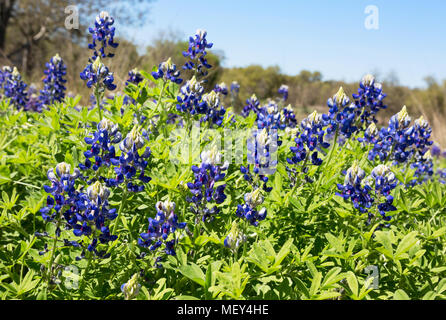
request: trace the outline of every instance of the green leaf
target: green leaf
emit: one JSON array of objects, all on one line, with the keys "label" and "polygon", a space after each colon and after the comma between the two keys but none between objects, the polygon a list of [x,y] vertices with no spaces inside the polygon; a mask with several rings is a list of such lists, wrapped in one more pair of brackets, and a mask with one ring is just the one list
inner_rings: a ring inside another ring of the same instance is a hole
[{"label": "green leaf", "polygon": [[339,277],[338,274],[340,273],[342,269],[339,267],[334,267],[326,274],[322,283],[322,287],[323,289],[327,289],[329,287],[333,284],[341,280],[343,276]]},{"label": "green leaf", "polygon": [[393,300],[410,300],[410,298],[406,293],[404,290],[400,289],[396,290],[398,291],[395,291],[393,298]]},{"label": "green leaf", "polygon": [[413,246],[416,244],[417,240],[417,237],[416,239],[418,232],[414,231],[405,236],[401,241],[398,246],[395,253],[395,258],[397,259],[402,258],[402,255],[406,252]]},{"label": "green leaf", "polygon": [[346,279],[349,287],[353,295],[356,297],[358,296],[358,283],[355,275],[353,272],[349,271],[346,275]]},{"label": "green leaf", "polygon": [[309,292],[307,288],[303,282],[298,278],[295,278],[294,280],[296,285],[305,296],[305,297],[309,299],[311,297]]},{"label": "green leaf", "polygon": [[186,277],[200,285],[200,286],[205,287],[205,276],[203,272],[200,267],[193,263],[189,264],[191,265],[185,265],[179,268],[179,271]]},{"label": "green leaf", "polygon": [[277,254],[275,258],[275,262],[273,266],[274,267],[275,267],[279,266],[286,257],[290,252],[291,249],[290,249],[293,243],[293,239],[291,238],[285,243]]},{"label": "green leaf", "polygon": [[198,298],[193,296],[187,295],[182,295],[174,297],[174,300],[201,300]]},{"label": "green leaf", "polygon": [[210,299],[210,295],[209,291],[208,291],[212,284],[212,263],[209,263],[206,273],[205,280],[204,289],[205,287],[205,298],[206,300]]},{"label": "green leaf", "polygon": [[309,293],[311,298],[313,296],[314,296],[318,290],[319,290],[322,278],[322,274],[319,272],[317,272],[312,281],[312,282]]}]

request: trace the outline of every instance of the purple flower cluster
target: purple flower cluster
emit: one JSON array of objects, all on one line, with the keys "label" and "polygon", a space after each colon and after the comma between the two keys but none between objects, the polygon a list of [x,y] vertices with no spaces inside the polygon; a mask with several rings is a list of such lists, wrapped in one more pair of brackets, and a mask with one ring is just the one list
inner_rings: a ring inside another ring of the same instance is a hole
[{"label": "purple flower cluster", "polygon": [[98,56],[93,63],[89,63],[85,68],[80,74],[80,78],[85,81],[88,88],[95,86],[101,93],[105,91],[105,89],[112,91],[116,89],[116,85],[114,83],[114,77],[113,73],[109,71],[108,67],[105,66],[101,61]]},{"label": "purple flower cluster", "polygon": [[257,114],[260,110],[260,102],[254,93],[250,98],[246,100],[246,105],[243,109],[242,112],[242,116],[244,117],[248,117],[251,111],[255,112]]},{"label": "purple flower cluster", "polygon": [[389,122],[389,126],[381,129],[372,141],[374,143],[373,148],[369,153],[368,157],[372,162],[377,157],[382,161],[392,160],[398,163],[404,163],[413,157],[420,158],[428,151],[433,142],[429,140],[431,135],[431,129],[426,121],[422,117],[416,120],[414,125],[410,127],[411,118],[408,114],[405,105],[400,112],[391,117]]},{"label": "purple flower cluster", "polygon": [[[89,27],[89,31],[92,35],[92,42],[88,46],[89,49],[93,50],[93,54],[92,61],[96,60],[99,56],[102,58],[111,57],[115,56],[112,52],[106,53],[105,50],[109,45],[112,48],[117,48],[119,44],[114,42],[115,29],[112,25],[114,24],[114,19],[110,16],[108,12],[102,11],[96,18],[94,28]],[[98,53],[97,47],[98,43],[100,45]]]},{"label": "purple flower cluster", "polygon": [[231,92],[232,97],[234,98],[238,96],[240,90],[240,86],[238,82],[234,81],[231,84],[230,90]]},{"label": "purple flower cluster", "polygon": [[148,218],[149,224],[148,231],[140,234],[141,238],[137,240],[139,245],[142,247],[147,248],[152,251],[156,251],[164,242],[165,250],[166,255],[176,255],[174,248],[177,238],[169,239],[169,236],[173,235],[177,229],[184,229],[187,223],[178,223],[178,216],[174,213],[175,207],[175,203],[167,200],[163,202],[159,201],[156,205],[157,214],[156,214],[155,218]]},{"label": "purple flower cluster", "polygon": [[322,146],[322,148],[329,148],[329,143],[324,141],[325,130],[324,129],[328,122],[328,116],[320,114],[315,111],[302,121],[301,124],[302,131],[298,133],[295,140],[297,146],[290,147],[291,152],[295,155],[290,158],[287,158],[287,162],[292,165],[302,162],[306,163],[310,159],[312,164],[318,166],[322,164],[322,159],[319,158],[318,152]]},{"label": "purple flower cluster", "polygon": [[279,111],[279,107],[274,101],[269,101],[268,104],[260,108],[257,114],[257,125],[258,129],[268,128],[271,129],[278,129],[283,130],[287,128],[295,128],[297,124],[296,118],[293,110],[291,106],[288,106]]},{"label": "purple flower cluster", "polygon": [[328,115],[329,119],[329,123],[326,131],[328,135],[337,130],[347,138],[351,138],[349,137],[358,130],[357,126],[355,124],[356,117],[355,108],[355,104],[350,104],[350,100],[345,93],[342,86],[337,93],[333,97],[328,99],[327,104],[329,108],[329,113]]},{"label": "purple flower cluster", "polygon": [[287,101],[289,92],[289,87],[286,85],[281,85],[280,89],[279,87],[278,93],[282,95],[282,98],[284,102]]},{"label": "purple flower cluster", "polygon": [[357,117],[363,125],[368,126],[372,122],[377,122],[375,115],[382,109],[386,109],[387,107],[384,103],[384,99],[387,95],[383,93],[381,84],[376,82],[374,77],[369,74],[364,76],[360,83],[357,93],[352,95],[355,101],[356,110],[355,110]]},{"label": "purple flower cluster", "polygon": [[[126,183],[127,189],[132,192],[140,192],[145,189],[144,184],[150,182],[151,178],[145,175],[145,170],[148,164],[147,160],[151,154],[151,149],[147,146],[141,154],[139,150],[142,150],[145,144],[145,140],[147,139],[147,133],[144,131],[140,134],[138,126],[135,126],[120,143],[119,146],[121,153],[120,157],[114,160],[117,166],[115,168],[116,178],[108,179],[106,181],[108,186],[115,186],[122,183]],[[135,176],[143,184],[136,183],[134,180]]]},{"label": "purple flower cluster", "polygon": [[206,106],[206,112],[204,116],[199,120],[202,122],[208,122],[216,125],[221,126],[226,112],[225,108],[221,104],[220,95],[221,94],[214,90],[207,94],[203,95],[202,99]]},{"label": "purple flower cluster", "polygon": [[[115,28],[111,26],[114,24],[114,20],[107,12],[103,11],[96,17],[94,28],[89,28],[89,31],[92,35],[92,42],[87,46],[94,51],[93,55],[89,60],[89,62],[85,68],[80,74],[80,78],[85,81],[88,88],[95,87],[95,94],[102,94],[107,89],[112,91],[117,88],[114,82],[114,78],[113,73],[108,70],[110,69],[102,63],[101,58],[113,57],[114,53],[105,53],[105,49],[109,46],[115,49],[119,44],[114,42],[114,38]],[[99,53],[97,50],[98,43],[100,43]]]},{"label": "purple flower cluster", "polygon": [[184,80],[178,77],[180,77],[180,72],[177,68],[175,64],[173,64],[171,59],[169,58],[167,61],[160,63],[157,71],[152,72],[152,76],[157,80],[163,77],[164,81],[170,81],[177,84],[181,84]]},{"label": "purple flower cluster", "polygon": [[[118,126],[109,120],[107,119],[103,119],[98,123],[96,133],[95,131],[91,137],[85,137],[85,142],[92,147],[83,153],[86,158],[84,164],[79,164],[81,170],[93,169],[95,172],[102,166],[110,167],[111,164],[117,165],[119,163],[116,158],[115,148],[114,144],[121,142],[122,135],[118,130]],[[93,161],[89,160],[93,158]]]},{"label": "purple flower cluster", "polygon": [[368,184],[363,185],[362,182],[365,177],[365,172],[360,168],[356,162],[345,172],[344,184],[337,184],[339,192],[335,194],[342,197],[345,200],[351,200],[355,209],[356,209],[363,213],[367,211],[372,206],[373,200],[369,194],[371,188]]},{"label": "purple flower cluster", "polygon": [[208,73],[207,69],[209,69],[212,67],[207,61],[206,57],[207,53],[206,49],[212,48],[213,44],[207,42],[206,35],[207,37],[207,31],[198,29],[194,36],[189,38],[189,45],[188,50],[183,52],[183,56],[190,58],[183,67],[183,69],[188,70],[194,70],[196,77],[206,76]]},{"label": "purple flower cluster", "polygon": [[[79,169],[75,169],[73,174],[70,173],[71,168],[69,164],[62,162],[57,165],[54,174],[54,169],[48,170],[47,176],[51,183],[51,186],[44,185],[44,190],[50,194],[47,198],[46,205],[40,209],[42,216],[45,221],[52,221],[56,219],[60,222],[62,217],[65,219],[65,229],[72,230],[77,237],[86,236],[90,238],[92,242],[85,248],[99,256],[104,257],[104,251],[98,252],[97,247],[98,243],[105,243],[116,240],[117,236],[111,235],[106,222],[116,219],[116,209],[110,209],[108,203],[108,198],[110,191],[98,181],[88,187],[86,193],[81,190],[77,190],[75,185],[76,179],[80,177],[80,173]],[[73,246],[80,247],[83,242],[69,241],[65,239],[63,244]],[[56,235],[59,236],[61,232],[59,224],[56,230]]]},{"label": "purple flower cluster", "polygon": [[228,164],[226,163],[221,166],[217,165],[221,162],[221,155],[215,147],[208,151],[203,151],[201,154],[201,159],[202,161],[200,166],[192,166],[192,170],[194,174],[194,182],[187,183],[187,186],[192,194],[193,195],[186,198],[186,199],[191,205],[191,210],[197,217],[196,221],[200,220],[205,221],[208,219],[212,220],[214,215],[219,213],[220,209],[216,205],[210,206],[211,203],[219,204],[223,203],[226,198],[224,191],[226,186],[225,184],[217,183],[223,181],[225,177],[224,171],[227,169]]},{"label": "purple flower cluster", "polygon": [[220,93],[224,95],[225,96],[227,96],[229,92],[227,86],[223,81],[222,83],[218,84],[217,83],[214,89],[213,89],[216,93]]},{"label": "purple flower cluster", "polygon": [[40,91],[39,99],[42,106],[52,105],[55,102],[62,102],[65,97],[65,93],[66,87],[63,85],[67,82],[64,78],[66,74],[66,67],[63,61],[57,53],[46,65],[46,70],[44,71],[45,77],[43,80],[44,86],[43,90]]},{"label": "purple flower cluster", "polygon": [[259,221],[263,221],[267,215],[267,211],[265,207],[264,207],[257,211],[257,207],[263,203],[264,199],[261,193],[261,189],[258,188],[253,191],[244,195],[244,199],[245,203],[237,206],[236,215],[241,218],[246,219],[250,224],[254,226],[258,226]]},{"label": "purple flower cluster", "polygon": [[206,113],[207,108],[206,104],[202,99],[202,95],[204,91],[201,81],[197,81],[196,77],[194,76],[183,85],[180,90],[180,94],[177,98],[177,103],[176,107],[178,111],[188,113],[192,115],[197,114],[202,114]]},{"label": "purple flower cluster", "polygon": [[[393,198],[389,193],[395,188],[397,184],[395,177],[391,170],[386,166],[381,164],[374,168],[369,176],[365,179],[365,173],[358,165],[356,161],[345,173],[344,184],[337,185],[339,192],[335,194],[342,197],[346,200],[351,200],[354,207],[362,213],[368,213],[367,225],[369,225],[375,216],[371,209],[374,204],[384,221],[390,221],[392,217],[386,215],[388,212],[397,210],[393,203]],[[380,224],[379,228],[388,227],[388,225]]]},{"label": "purple flower cluster", "polygon": [[137,68],[130,70],[128,73],[129,78],[127,79],[126,84],[127,85],[130,83],[137,85],[144,80],[141,74]]},{"label": "purple flower cluster", "polygon": [[25,109],[29,99],[28,95],[26,91],[27,86],[22,80],[21,76],[16,67],[10,72],[9,68],[4,69],[4,73],[5,81],[3,86],[5,98],[10,98],[10,103],[18,109]]},{"label": "purple flower cluster", "polygon": [[[140,151],[145,145],[144,139],[146,135],[145,131],[141,134],[137,125],[132,129],[123,140],[117,125],[107,119],[103,119],[97,126],[97,131],[91,136],[85,138],[86,143],[92,146],[88,150],[84,152],[86,159],[84,163],[78,166],[83,170],[92,169],[97,172],[102,166],[108,167],[113,166],[116,177],[112,178],[105,178],[101,176],[101,180],[105,181],[107,187],[114,187],[120,184],[125,183],[128,190],[132,192],[140,192],[144,190],[144,184],[140,184],[135,182],[135,177],[143,183],[149,183],[151,178],[145,175],[145,170],[148,164],[147,158],[149,158],[151,153],[150,148],[146,147],[140,155]],[[119,143],[119,147],[121,151],[120,157],[116,153],[115,144]]]},{"label": "purple flower cluster", "polygon": [[8,66],[3,66],[2,70],[1,68],[0,71],[0,89],[4,89],[3,88],[6,83],[6,82],[9,78],[11,73],[12,73],[12,69]]},{"label": "purple flower cluster", "polygon": [[244,179],[252,184],[254,188],[258,188],[259,184],[263,184],[263,188],[266,192],[270,192],[273,188],[266,185],[269,180],[269,175],[274,173],[277,163],[277,159],[273,158],[273,155],[276,154],[278,146],[282,143],[277,138],[277,130],[268,130],[265,128],[261,130],[253,130],[252,135],[248,140],[247,145],[248,153],[247,158],[249,164],[246,167],[242,165],[240,171],[244,174]]}]

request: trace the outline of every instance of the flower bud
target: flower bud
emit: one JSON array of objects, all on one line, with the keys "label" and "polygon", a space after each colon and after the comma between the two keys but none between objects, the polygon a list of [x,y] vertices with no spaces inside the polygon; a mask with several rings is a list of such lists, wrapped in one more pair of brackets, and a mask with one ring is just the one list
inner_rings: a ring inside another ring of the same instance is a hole
[{"label": "flower bud", "polygon": [[136,297],[139,293],[141,286],[138,282],[138,274],[134,274],[130,280],[126,283],[125,283],[121,286],[121,290],[123,293],[126,300],[130,300]]}]

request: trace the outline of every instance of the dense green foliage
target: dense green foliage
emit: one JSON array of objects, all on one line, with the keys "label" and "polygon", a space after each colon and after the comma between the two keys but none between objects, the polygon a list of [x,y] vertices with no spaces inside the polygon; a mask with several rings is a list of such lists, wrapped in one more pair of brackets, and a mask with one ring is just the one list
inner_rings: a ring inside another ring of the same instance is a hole
[{"label": "dense green foliage", "polygon": [[[310,169],[308,174],[315,182],[302,182],[292,189],[285,166],[294,138],[293,131],[280,131],[281,146],[278,151],[279,166],[269,182],[274,189],[265,198],[264,206],[268,208],[268,217],[256,227],[241,223],[247,237],[245,245],[235,254],[222,244],[236,218],[235,209],[249,190],[238,165],[230,164],[225,180],[227,199],[220,205],[221,213],[210,223],[196,223],[185,199],[190,191],[184,186],[194,178],[189,164],[175,164],[170,157],[170,149],[184,137],[172,140],[173,124],[152,128],[149,143],[152,153],[146,173],[152,178],[143,192],[129,196],[121,217],[116,220],[118,240],[102,246],[111,254],[109,258],[75,260],[81,249],[57,245],[54,254],[54,279],[49,284],[45,276],[51,257],[51,251],[39,256],[46,243],[51,250],[53,240],[34,236],[35,232],[46,231],[54,237],[54,223],[44,223],[39,210],[44,205],[47,195],[43,188],[47,182],[46,171],[63,161],[76,167],[85,160],[83,153],[87,148],[84,139],[99,120],[97,109],[76,111],[80,96],[51,106],[40,114],[17,111],[5,101],[0,101],[0,242],[0,298],[5,299],[124,299],[120,287],[135,274],[139,274],[140,292],[136,299],[429,299],[446,299],[446,244],[446,188],[436,180],[408,188],[400,184],[392,193],[397,211],[392,213],[391,227],[376,231],[377,225],[365,226],[367,215],[358,213],[351,204],[335,194],[336,184],[343,181],[343,173],[356,159],[367,174],[376,166],[367,159],[367,147],[352,139],[343,146],[335,145],[332,161]],[[131,85],[127,91],[137,103],[125,106],[122,117],[123,96],[116,96],[106,104],[104,116],[116,123],[124,136],[133,128],[134,113],[152,116],[159,113],[163,121],[168,112],[174,112],[178,87],[170,84],[161,99],[162,81],[155,82],[149,74],[143,73],[146,79],[137,87]],[[149,252],[144,258],[139,258],[142,248],[137,245],[138,235],[146,230],[148,217],[155,217],[155,202],[167,199],[175,202],[179,220],[187,222],[188,231],[182,230],[175,256],[164,256],[163,268],[154,267],[156,255]],[[230,121],[231,111],[229,107],[223,122],[225,127],[246,131],[254,126],[254,114],[247,118],[235,115],[236,122]],[[111,189],[110,204],[115,209],[122,205],[122,187]],[[400,182],[409,181],[414,170],[406,170],[404,175],[398,166],[391,168]],[[373,279],[367,279],[371,270],[378,270],[378,285],[376,289],[368,288]],[[70,230],[62,230],[61,238],[76,239]],[[200,148],[212,143],[203,139]],[[160,99],[159,106],[152,99]]]}]

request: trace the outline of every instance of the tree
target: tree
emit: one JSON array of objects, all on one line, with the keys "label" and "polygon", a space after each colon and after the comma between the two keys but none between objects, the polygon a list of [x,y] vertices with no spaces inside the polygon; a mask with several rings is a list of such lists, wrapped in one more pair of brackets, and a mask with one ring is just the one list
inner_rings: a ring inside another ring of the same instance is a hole
[{"label": "tree", "polygon": [[[1,0],[0,5],[0,55],[11,64],[20,65],[23,73],[28,74],[35,64],[34,57],[36,52],[42,47],[44,40],[56,42],[73,40],[82,41],[79,37],[86,31],[86,25],[79,23],[79,30],[66,30],[65,21],[67,17],[66,8],[73,3],[68,0]],[[101,11],[107,10],[124,25],[140,25],[144,23],[145,17],[149,12],[147,6],[153,0],[127,0],[123,1],[103,0],[77,0],[76,5],[79,16],[88,21],[87,26],[94,22],[93,18]],[[140,10],[128,10],[137,6]]]},{"label": "tree", "polygon": [[[182,52],[187,50],[189,44],[187,41],[183,41],[178,35],[172,32],[167,33],[162,33],[154,40],[153,44],[146,48],[146,53],[143,59],[142,68],[145,70],[151,70],[153,66],[157,66],[162,62],[170,58],[171,58],[173,62],[181,72],[181,78],[186,79],[190,79],[192,76],[192,72],[188,70],[183,70],[182,66],[186,63],[187,59],[183,56]],[[221,77],[223,70],[221,66],[221,62],[224,58],[224,54],[221,52],[216,52],[213,50],[208,52],[206,58],[212,67],[208,70],[209,72],[206,78],[206,82],[204,86],[207,91],[213,89]]]}]

